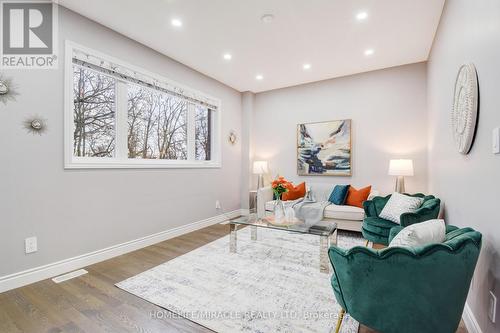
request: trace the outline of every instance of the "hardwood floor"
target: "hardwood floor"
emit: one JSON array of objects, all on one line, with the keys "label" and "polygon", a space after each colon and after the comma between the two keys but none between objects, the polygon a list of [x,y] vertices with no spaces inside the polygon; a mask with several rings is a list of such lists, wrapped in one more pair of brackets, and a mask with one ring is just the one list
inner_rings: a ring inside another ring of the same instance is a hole
[{"label": "hardwood floor", "polygon": [[[182,318],[172,319],[152,319],[150,314],[163,309],[115,287],[114,284],[206,244],[228,234],[227,225],[216,225],[138,250],[85,268],[89,273],[80,277],[55,285],[50,279],[0,294],[0,333],[37,332],[86,332],[90,333],[111,332],[169,332],[213,332],[208,329]],[[373,331],[361,326],[360,333],[373,333]],[[465,328],[461,328],[456,333],[466,333]]]}]

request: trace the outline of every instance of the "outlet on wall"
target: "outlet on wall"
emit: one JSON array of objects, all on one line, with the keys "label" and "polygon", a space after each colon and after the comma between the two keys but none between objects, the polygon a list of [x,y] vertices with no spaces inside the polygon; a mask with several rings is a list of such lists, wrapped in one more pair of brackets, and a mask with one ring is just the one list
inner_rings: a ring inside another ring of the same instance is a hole
[{"label": "outlet on wall", "polygon": [[495,323],[496,311],[496,301],[497,301],[496,297],[491,290],[489,293],[489,307],[488,316],[491,322],[494,323]]},{"label": "outlet on wall", "polygon": [[221,205],[219,200],[216,200],[215,207],[217,209],[221,209]]},{"label": "outlet on wall", "polygon": [[33,236],[25,239],[25,253],[27,254],[32,253],[37,251],[37,237]]}]

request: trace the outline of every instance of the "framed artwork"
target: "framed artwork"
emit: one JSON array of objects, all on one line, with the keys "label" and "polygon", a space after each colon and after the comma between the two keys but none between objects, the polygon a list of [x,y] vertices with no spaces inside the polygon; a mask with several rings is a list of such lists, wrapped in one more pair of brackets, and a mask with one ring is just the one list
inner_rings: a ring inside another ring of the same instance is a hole
[{"label": "framed artwork", "polygon": [[301,124],[297,125],[297,169],[298,175],[305,176],[317,175],[330,176],[352,176],[351,158],[352,154],[351,147],[351,119],[346,120],[340,120]]}]

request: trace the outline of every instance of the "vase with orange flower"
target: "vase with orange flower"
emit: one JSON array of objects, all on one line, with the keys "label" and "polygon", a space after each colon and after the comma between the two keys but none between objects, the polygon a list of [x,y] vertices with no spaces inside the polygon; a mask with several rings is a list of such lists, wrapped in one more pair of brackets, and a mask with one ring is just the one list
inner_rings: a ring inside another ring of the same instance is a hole
[{"label": "vase with orange flower", "polygon": [[272,182],[272,189],[275,197],[274,212],[274,219],[278,222],[282,222],[285,218],[285,208],[282,199],[282,194],[288,192],[290,187],[291,183],[287,181],[284,177],[280,176]]}]

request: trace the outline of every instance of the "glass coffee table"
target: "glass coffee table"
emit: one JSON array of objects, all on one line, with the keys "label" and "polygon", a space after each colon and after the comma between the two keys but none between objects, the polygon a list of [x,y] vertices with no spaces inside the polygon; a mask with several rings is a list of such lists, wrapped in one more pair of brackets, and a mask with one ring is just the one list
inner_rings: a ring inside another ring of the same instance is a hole
[{"label": "glass coffee table", "polygon": [[337,227],[336,223],[327,221],[322,221],[315,223],[308,223],[304,221],[296,219],[293,223],[287,224],[282,224],[274,223],[274,219],[273,216],[267,216],[263,218],[258,218],[256,214],[250,214],[250,215],[238,217],[229,221],[230,233],[230,253],[237,253],[237,232],[238,226],[249,226],[251,229],[251,239],[256,242],[257,238],[257,228],[264,228],[304,234],[318,235],[320,239],[319,251],[320,267],[320,271],[328,274],[330,265],[329,264],[328,253],[329,245],[337,245]]}]

